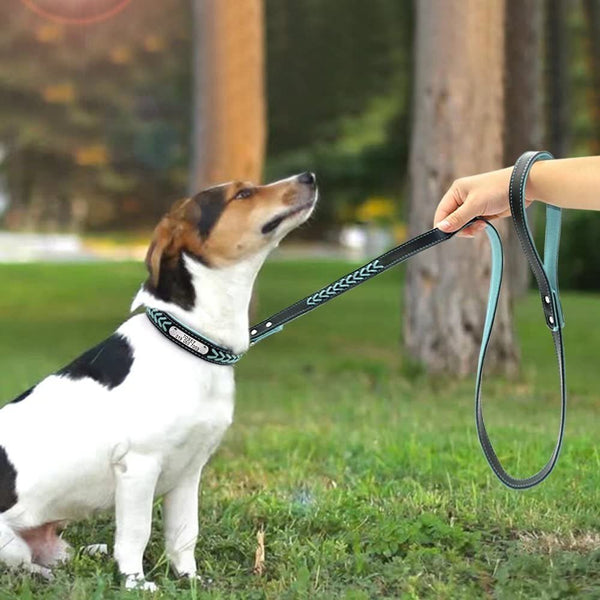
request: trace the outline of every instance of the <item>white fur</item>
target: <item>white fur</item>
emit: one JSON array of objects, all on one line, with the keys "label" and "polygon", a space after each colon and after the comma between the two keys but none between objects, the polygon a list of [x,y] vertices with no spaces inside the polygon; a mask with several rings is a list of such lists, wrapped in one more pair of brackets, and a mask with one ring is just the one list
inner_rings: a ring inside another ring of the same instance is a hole
[{"label": "white fur", "polygon": [[[72,521],[114,507],[116,516],[115,556],[128,588],[138,585],[151,590],[154,585],[144,581],[142,557],[150,535],[153,498],[164,495],[165,542],[167,554],[178,575],[196,576],[194,549],[198,534],[198,486],[202,470],[232,421],[234,406],[234,376],[232,367],[214,365],[193,356],[164,338],[141,313],[124,322],[117,331],[127,339],[135,353],[132,367],[124,382],[111,390],[90,379],[75,380],[53,374],[41,382],[26,400],[5,406],[0,412],[0,442],[17,471],[17,504],[0,515],[0,560],[12,566],[22,565],[35,572],[41,569],[21,535],[24,530],[40,528],[50,523]],[[248,308],[254,280],[268,253],[290,229],[309,217],[306,213],[296,216],[255,255],[231,267],[213,270],[185,256],[197,297],[195,308],[189,311],[159,300],[141,288],[133,303],[132,310],[143,305],[166,310],[193,329],[239,354],[248,348]]]}]

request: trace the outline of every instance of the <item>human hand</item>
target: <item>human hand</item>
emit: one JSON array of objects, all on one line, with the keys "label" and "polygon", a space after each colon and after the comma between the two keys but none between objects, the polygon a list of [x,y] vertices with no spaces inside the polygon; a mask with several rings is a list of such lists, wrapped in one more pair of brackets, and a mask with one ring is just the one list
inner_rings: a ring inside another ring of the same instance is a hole
[{"label": "human hand", "polygon": [[[457,179],[443,196],[436,210],[434,218],[434,226],[445,232],[454,232],[474,217],[481,216],[489,220],[510,216],[508,190],[513,167],[508,168]],[[472,237],[483,230],[487,224],[478,222],[464,229],[457,235],[465,237]],[[526,207],[533,201],[526,199]]]}]

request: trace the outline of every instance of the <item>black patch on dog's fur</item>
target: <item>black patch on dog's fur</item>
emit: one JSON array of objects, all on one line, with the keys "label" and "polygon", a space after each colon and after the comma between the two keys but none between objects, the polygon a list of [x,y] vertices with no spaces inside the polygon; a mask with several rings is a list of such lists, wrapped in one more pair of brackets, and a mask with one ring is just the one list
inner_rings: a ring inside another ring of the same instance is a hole
[{"label": "black patch on dog's fur", "polygon": [[[182,252],[178,257],[164,256],[161,261],[158,286],[154,286],[149,279],[144,285],[145,290],[159,299],[168,302],[176,304],[186,310],[190,310],[195,306],[196,296],[192,283],[191,276],[185,266]],[[207,239],[218,221],[227,204],[226,191],[225,186],[217,186],[196,194],[192,199],[194,205],[192,213],[188,215],[188,219],[193,218],[197,224],[198,233],[202,239]],[[210,268],[209,263],[201,256],[189,252],[185,253],[191,258],[200,262]]]},{"label": "black patch on dog's fur", "polygon": [[5,447],[0,446],[0,513],[1,513],[6,511],[16,504],[17,500],[16,485],[16,481],[17,473],[14,466],[10,461],[4,448]]},{"label": "black patch on dog's fur", "polygon": [[196,195],[193,199],[200,208],[200,218],[198,222],[198,229],[200,236],[204,239],[208,238],[212,230],[218,221],[226,206],[225,188],[220,187],[211,188]]},{"label": "black patch on dog's fur", "polygon": [[25,399],[32,393],[35,388],[35,386],[33,386],[18,396],[13,400],[9,403],[16,403],[20,402]]},{"label": "black patch on dog's fur", "polygon": [[261,230],[262,234],[266,235],[267,234],[273,231],[282,223],[285,218],[284,216],[280,216],[274,218],[263,226]]},{"label": "black patch on dog's fur", "polygon": [[85,378],[90,378],[105,386],[109,389],[113,389],[122,383],[130,372],[133,361],[133,350],[129,343],[122,335],[116,333],[105,340],[76,359],[71,363],[56,373],[74,380]]},{"label": "black patch on dog's fur", "polygon": [[[177,262],[173,265],[173,261],[165,257],[162,261],[158,286],[154,287],[149,280],[144,285],[144,289],[159,299],[176,304],[184,309],[189,310],[194,307],[196,296],[190,274],[185,266],[183,256],[181,255],[177,258]],[[195,255],[193,258],[198,259]]]}]

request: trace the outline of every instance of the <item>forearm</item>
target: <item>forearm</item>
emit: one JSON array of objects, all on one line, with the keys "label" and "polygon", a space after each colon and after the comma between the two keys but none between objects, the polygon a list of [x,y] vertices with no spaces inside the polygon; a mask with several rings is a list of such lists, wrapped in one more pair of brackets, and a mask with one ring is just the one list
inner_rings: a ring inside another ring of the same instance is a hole
[{"label": "forearm", "polygon": [[527,185],[526,196],[528,200],[539,200],[545,203],[564,208],[595,210],[600,210],[600,156],[586,157],[540,161],[536,162],[532,167]]}]

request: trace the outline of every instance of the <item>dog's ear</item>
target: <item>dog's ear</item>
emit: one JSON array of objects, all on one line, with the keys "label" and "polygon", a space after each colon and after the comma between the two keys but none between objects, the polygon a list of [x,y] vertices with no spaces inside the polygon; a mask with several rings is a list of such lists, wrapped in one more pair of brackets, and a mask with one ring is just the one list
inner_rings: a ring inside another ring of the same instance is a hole
[{"label": "dog's ear", "polygon": [[153,239],[150,245],[146,256],[145,263],[150,275],[150,282],[155,289],[158,286],[160,274],[161,263],[164,255],[168,253],[174,239],[174,228],[168,217],[162,220],[156,228],[154,234]]}]

